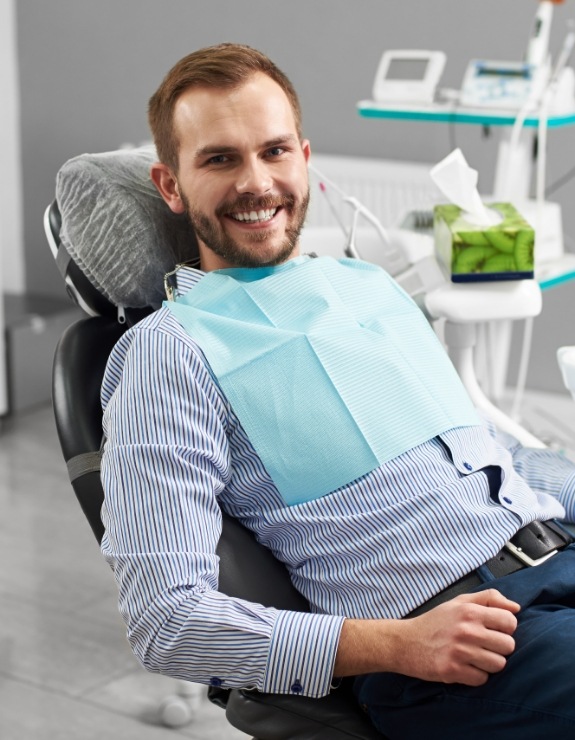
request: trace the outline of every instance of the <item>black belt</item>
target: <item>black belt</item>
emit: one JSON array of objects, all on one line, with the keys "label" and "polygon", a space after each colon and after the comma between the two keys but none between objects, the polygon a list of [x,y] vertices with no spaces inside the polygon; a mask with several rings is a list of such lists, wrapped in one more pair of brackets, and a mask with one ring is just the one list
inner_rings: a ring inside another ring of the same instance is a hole
[{"label": "black belt", "polygon": [[[549,520],[545,522],[535,521],[520,529],[504,546],[497,555],[490,559],[485,564],[495,578],[503,577],[526,567],[538,566],[555,555],[575,540],[560,524],[553,520]],[[410,617],[417,616],[444,602],[464,593],[468,593],[484,582],[475,570],[449,586],[409,614]]]}]

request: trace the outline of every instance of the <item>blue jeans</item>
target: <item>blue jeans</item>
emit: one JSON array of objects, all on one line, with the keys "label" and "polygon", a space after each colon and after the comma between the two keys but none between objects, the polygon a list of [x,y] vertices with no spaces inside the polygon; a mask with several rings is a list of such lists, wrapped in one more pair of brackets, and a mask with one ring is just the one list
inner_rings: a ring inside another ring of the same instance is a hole
[{"label": "blue jeans", "polygon": [[497,580],[483,566],[478,572],[485,582],[474,591],[493,587],[521,605],[515,637],[516,647],[503,671],[491,675],[485,685],[478,687],[424,681],[390,673],[370,674],[356,678],[354,688],[357,699],[370,716],[376,728],[389,740],[484,740],[541,740],[562,730],[565,738],[575,738],[575,543],[542,565],[521,570]]}]

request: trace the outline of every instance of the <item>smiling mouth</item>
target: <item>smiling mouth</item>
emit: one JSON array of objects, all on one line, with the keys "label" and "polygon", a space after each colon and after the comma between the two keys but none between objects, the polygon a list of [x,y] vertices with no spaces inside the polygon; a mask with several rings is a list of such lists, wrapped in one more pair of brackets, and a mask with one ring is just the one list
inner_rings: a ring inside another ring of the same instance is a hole
[{"label": "smiling mouth", "polygon": [[278,207],[275,208],[246,211],[226,214],[233,220],[244,223],[264,223],[272,220],[278,211]]}]

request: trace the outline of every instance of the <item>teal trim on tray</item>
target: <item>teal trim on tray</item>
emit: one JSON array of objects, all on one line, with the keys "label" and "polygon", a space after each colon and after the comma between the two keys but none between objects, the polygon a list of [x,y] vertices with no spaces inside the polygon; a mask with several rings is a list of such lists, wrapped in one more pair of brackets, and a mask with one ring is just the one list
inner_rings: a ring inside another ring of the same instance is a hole
[{"label": "teal trim on tray", "polygon": [[542,291],[548,290],[575,279],[575,269],[556,276],[546,279],[542,279],[538,281]]},{"label": "teal trim on tray", "polygon": [[[509,126],[514,124],[516,116],[512,114],[479,112],[475,113],[452,110],[423,109],[416,109],[410,110],[373,107],[359,103],[358,112],[360,116],[367,118],[406,120],[483,125],[494,125]],[[575,124],[575,112],[557,116],[549,116],[547,122],[548,128],[555,128]],[[539,123],[539,117],[527,117],[524,123],[525,127],[537,127]]]}]

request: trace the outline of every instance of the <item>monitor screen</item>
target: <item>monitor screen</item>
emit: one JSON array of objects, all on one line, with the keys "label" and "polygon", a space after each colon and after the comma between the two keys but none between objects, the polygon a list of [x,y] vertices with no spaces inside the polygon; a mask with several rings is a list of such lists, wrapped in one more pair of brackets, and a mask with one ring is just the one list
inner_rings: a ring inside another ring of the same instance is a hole
[{"label": "monitor screen", "polygon": [[429,59],[417,59],[400,58],[396,59],[391,59],[386,76],[386,79],[399,81],[404,80],[423,80],[429,63]]},{"label": "monitor screen", "polygon": [[497,67],[491,67],[481,66],[476,70],[479,77],[486,77],[490,76],[495,77],[530,79],[530,71],[528,67],[511,68]]}]

